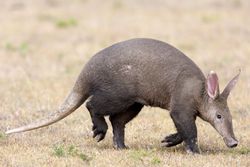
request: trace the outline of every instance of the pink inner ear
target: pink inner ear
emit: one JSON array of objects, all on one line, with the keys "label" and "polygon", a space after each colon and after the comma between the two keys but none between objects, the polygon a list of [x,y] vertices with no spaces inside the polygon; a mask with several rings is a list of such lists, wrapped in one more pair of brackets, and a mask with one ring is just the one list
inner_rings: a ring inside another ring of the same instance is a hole
[{"label": "pink inner ear", "polygon": [[207,92],[209,96],[213,99],[215,99],[219,92],[218,93],[219,87],[218,78],[216,73],[212,71],[211,71],[207,78]]}]

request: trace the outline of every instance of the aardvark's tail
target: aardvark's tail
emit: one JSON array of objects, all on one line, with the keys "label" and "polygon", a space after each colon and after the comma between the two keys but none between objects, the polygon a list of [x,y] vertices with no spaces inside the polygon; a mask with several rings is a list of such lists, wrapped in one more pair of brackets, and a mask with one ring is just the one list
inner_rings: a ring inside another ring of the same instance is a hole
[{"label": "aardvark's tail", "polygon": [[82,92],[76,91],[73,89],[71,93],[69,94],[64,103],[60,106],[58,110],[50,115],[43,119],[21,127],[6,131],[5,133],[7,134],[16,133],[27,131],[47,126],[52,124],[64,118],[73,112],[88,98],[87,95]]}]

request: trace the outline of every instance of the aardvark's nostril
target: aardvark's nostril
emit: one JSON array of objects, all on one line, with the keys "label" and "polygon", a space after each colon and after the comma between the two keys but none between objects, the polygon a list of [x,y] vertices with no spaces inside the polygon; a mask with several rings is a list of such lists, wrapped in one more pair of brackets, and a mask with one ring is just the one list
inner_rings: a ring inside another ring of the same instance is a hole
[{"label": "aardvark's nostril", "polygon": [[230,148],[236,147],[238,144],[239,143],[235,143],[231,145],[230,144]]},{"label": "aardvark's nostril", "polygon": [[237,146],[238,145],[238,141],[236,139],[232,138],[229,139],[225,138],[224,137],[225,145],[226,143],[227,147],[232,148]]},{"label": "aardvark's nostril", "polygon": [[231,148],[236,147],[238,145],[238,141],[232,141],[227,145]]}]

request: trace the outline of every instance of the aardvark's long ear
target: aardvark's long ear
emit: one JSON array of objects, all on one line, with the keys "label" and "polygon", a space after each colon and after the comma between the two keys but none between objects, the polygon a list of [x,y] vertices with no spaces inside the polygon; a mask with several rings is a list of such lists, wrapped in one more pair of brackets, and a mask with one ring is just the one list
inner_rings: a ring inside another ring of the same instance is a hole
[{"label": "aardvark's long ear", "polygon": [[239,78],[241,71],[240,69],[239,72],[227,85],[223,91],[221,95],[226,98],[228,97],[231,91],[235,86]]},{"label": "aardvark's long ear", "polygon": [[211,98],[214,100],[219,94],[219,83],[217,74],[213,71],[210,71],[210,72],[207,77],[206,85],[206,89],[209,96]]}]

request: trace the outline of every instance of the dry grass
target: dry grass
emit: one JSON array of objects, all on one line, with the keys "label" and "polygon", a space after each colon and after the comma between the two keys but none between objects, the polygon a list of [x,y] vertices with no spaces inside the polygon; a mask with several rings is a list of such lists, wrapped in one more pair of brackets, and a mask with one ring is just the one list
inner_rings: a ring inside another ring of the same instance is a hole
[{"label": "dry grass", "polygon": [[[1,9],[0,14],[0,86],[0,166],[123,166],[250,166],[250,101],[250,24],[250,5],[248,0],[227,0],[179,1],[171,0],[167,2],[160,0],[151,1],[147,0],[130,0],[126,1],[118,0],[103,1],[99,0],[9,0],[0,2]],[[219,74],[222,88],[241,67],[242,73],[240,81],[229,100],[236,135],[240,141],[240,145],[234,149],[227,149],[221,138],[210,125],[198,119],[199,141],[203,154],[194,156],[185,154],[182,146],[171,148],[161,148],[160,141],[164,136],[175,131],[171,120],[167,112],[157,108],[144,108],[137,118],[128,124],[126,134],[126,143],[130,146],[130,150],[117,151],[112,148],[112,134],[110,128],[105,140],[97,144],[91,137],[91,123],[89,115],[84,106],[62,121],[50,127],[30,132],[4,137],[3,132],[8,128],[12,128],[32,121],[49,113],[59,105],[71,88],[78,74],[83,66],[95,52],[113,43],[135,37],[149,37],[166,41],[179,48],[195,61],[205,73],[212,69]]]}]

